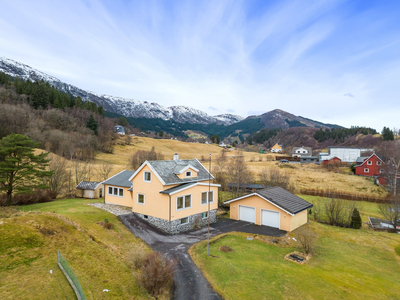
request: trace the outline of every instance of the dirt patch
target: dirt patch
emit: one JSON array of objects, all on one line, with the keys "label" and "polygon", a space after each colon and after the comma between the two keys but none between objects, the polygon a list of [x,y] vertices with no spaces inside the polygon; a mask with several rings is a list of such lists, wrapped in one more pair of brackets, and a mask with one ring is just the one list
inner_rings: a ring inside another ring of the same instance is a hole
[{"label": "dirt patch", "polygon": [[288,247],[293,246],[294,240],[293,242],[293,238],[292,238],[287,235],[285,235],[281,237],[276,237],[257,235],[253,235],[252,238],[261,242],[273,245],[275,245],[283,247]]},{"label": "dirt patch", "polygon": [[228,246],[221,246],[217,249],[220,251],[225,252],[231,252],[233,251],[232,248],[231,248]]}]

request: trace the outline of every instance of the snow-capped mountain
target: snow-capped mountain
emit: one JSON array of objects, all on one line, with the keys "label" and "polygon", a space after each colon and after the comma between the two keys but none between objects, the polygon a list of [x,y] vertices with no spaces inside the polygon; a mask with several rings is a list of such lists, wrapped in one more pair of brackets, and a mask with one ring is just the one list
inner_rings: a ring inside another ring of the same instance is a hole
[{"label": "snow-capped mountain", "polygon": [[79,96],[85,101],[89,101],[94,102],[98,105],[102,106],[105,110],[123,115],[127,117],[142,118],[160,118],[164,120],[173,120],[180,123],[186,123],[209,124],[214,123],[228,125],[238,122],[244,119],[243,117],[229,114],[211,116],[202,111],[184,106],[177,106],[165,107],[159,104],[145,101],[134,100],[105,95],[99,95],[93,92],[87,91],[70,84],[65,83],[54,77],[37,70],[29,66],[1,56],[0,61],[0,71],[12,76],[21,78],[25,80],[38,81],[42,80],[57,88],[60,91],[69,93],[75,96]]}]

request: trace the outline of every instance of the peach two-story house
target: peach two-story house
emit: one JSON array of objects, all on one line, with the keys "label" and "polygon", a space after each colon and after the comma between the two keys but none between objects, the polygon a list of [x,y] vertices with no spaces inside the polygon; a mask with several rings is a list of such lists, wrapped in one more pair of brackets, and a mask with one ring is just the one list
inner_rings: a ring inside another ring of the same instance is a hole
[{"label": "peach two-story house", "polygon": [[156,227],[168,233],[174,234],[207,224],[209,218],[211,223],[215,222],[218,205],[218,189],[220,185],[211,183],[214,178],[202,164],[197,159],[181,160],[176,153],[173,160],[155,161],[146,161],[135,171],[124,170],[103,182],[105,190],[105,203],[131,207],[133,212]]}]

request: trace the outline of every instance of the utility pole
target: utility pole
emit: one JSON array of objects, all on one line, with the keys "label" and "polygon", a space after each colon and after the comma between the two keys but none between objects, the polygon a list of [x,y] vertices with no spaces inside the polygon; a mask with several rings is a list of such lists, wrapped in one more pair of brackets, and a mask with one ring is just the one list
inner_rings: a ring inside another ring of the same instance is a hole
[{"label": "utility pole", "polygon": [[211,255],[209,253],[210,234],[210,194],[211,176],[211,154],[210,152],[209,167],[209,188],[207,197],[208,205],[208,215],[207,213],[208,219],[208,235],[207,252],[207,256]]}]

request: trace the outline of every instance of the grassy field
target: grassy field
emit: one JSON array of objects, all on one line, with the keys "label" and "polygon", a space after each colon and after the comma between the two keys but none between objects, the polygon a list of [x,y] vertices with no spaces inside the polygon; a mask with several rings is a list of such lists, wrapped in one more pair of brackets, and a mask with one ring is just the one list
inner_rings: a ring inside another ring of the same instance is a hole
[{"label": "grassy field", "polygon": [[[142,241],[136,238],[112,214],[85,204],[97,201],[77,199],[67,199],[52,202],[19,207],[20,211],[10,216],[6,208],[0,208],[0,299],[74,299],[74,294],[69,284],[57,265],[57,249],[61,252],[77,276],[88,299],[150,299],[146,292],[138,286],[132,272],[125,262],[125,254],[132,246],[139,245],[150,251]],[[116,226],[111,230],[105,229],[98,223],[107,219]],[[102,292],[106,288],[110,292]]]},{"label": "grassy field", "polygon": [[[297,250],[293,244],[286,246],[279,246],[254,239],[250,241],[246,239],[249,234],[237,233],[229,234],[215,242],[210,245],[210,253],[217,257],[207,257],[206,252],[206,242],[201,242],[193,246],[190,250],[191,256],[215,289],[226,299],[360,299],[400,299],[400,256],[395,252],[400,246],[400,235],[374,231],[365,229],[357,230],[339,228],[313,222],[309,225],[316,231],[319,236],[317,243],[317,255],[313,256],[307,265],[300,265],[284,260],[284,256],[293,251]],[[221,246],[229,246],[234,250],[227,253],[217,250]]]},{"label": "grassy field", "polygon": [[[278,168],[289,174],[293,184],[297,190],[304,188],[327,189],[334,189],[341,192],[359,194],[366,194],[380,196],[385,194],[384,189],[375,185],[370,179],[358,176],[350,175],[349,168],[342,168],[334,172],[330,172],[320,165],[312,164],[283,164],[271,160],[275,158],[275,154],[262,154],[254,152],[243,152],[245,160],[252,172],[258,177],[265,168]],[[221,148],[216,145],[210,145],[198,143],[190,143],[173,140],[159,139],[154,139],[142,137],[133,137],[131,145],[116,145],[113,154],[100,153],[97,157],[96,162],[97,165],[106,162],[113,164],[113,170],[110,174],[115,174],[125,169],[130,169],[129,164],[130,157],[138,150],[149,150],[154,146],[156,151],[162,153],[166,159],[172,159],[174,153],[178,153],[181,159],[189,159],[196,158],[200,160],[203,156],[207,160],[211,152],[215,164],[215,158],[221,153]],[[227,156],[234,156],[239,153],[236,151],[228,151]],[[94,171],[94,176],[92,180],[98,180]],[[208,163],[203,164],[208,168]]]},{"label": "grassy field", "polygon": [[[377,203],[368,202],[364,201],[357,201],[357,205],[361,208],[359,212],[363,222],[366,223],[368,222],[368,216],[378,218],[382,218],[382,216],[380,212],[379,207]],[[299,195],[301,198],[315,205],[320,205],[324,206],[324,202],[331,200],[329,198],[313,196],[303,195]]]}]

